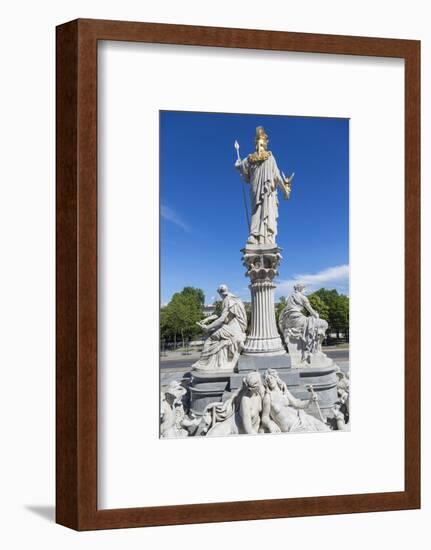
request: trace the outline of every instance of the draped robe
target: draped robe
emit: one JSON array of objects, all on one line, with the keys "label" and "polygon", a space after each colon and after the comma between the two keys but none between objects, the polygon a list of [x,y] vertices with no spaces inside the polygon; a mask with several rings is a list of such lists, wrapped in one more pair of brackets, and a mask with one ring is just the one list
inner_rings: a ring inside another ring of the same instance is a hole
[{"label": "draped robe", "polygon": [[276,163],[275,157],[271,154],[266,160],[253,162],[248,157],[239,162],[236,166],[245,180],[250,186],[251,210],[252,214],[250,228],[250,235],[256,239],[258,244],[275,243],[275,238],[277,234],[278,203],[277,190],[277,185],[283,189],[283,181]]},{"label": "draped robe", "polygon": [[318,347],[319,337],[323,339],[329,324],[323,319],[317,318],[311,315],[307,317],[303,312],[303,309],[310,311],[311,307],[309,300],[305,295],[298,291],[294,291],[287,300],[286,305],[280,316],[279,324],[283,332],[300,337],[303,343],[304,351],[307,354],[318,351]]},{"label": "draped robe", "polygon": [[223,300],[222,305],[222,315],[225,319],[222,325],[211,332],[206,339],[203,350],[199,359],[192,367],[199,369],[214,370],[218,369],[231,370],[235,367],[246,337],[247,319],[246,311],[243,303],[239,298],[229,293]]}]

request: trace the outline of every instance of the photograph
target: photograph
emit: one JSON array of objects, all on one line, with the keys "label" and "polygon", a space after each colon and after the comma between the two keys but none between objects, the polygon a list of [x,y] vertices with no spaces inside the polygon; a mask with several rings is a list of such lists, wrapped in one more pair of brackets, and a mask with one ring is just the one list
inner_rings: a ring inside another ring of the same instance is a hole
[{"label": "photograph", "polygon": [[309,432],[350,431],[349,274],[349,119],[324,117],[163,110],[159,112],[160,176],[160,439]]},{"label": "photograph", "polygon": [[431,85],[431,42],[429,6],[426,2],[347,2],[176,1],[34,2],[4,2],[1,121],[4,135],[1,165],[2,281],[3,463],[0,547],[6,550],[166,550],[270,549],[281,544],[301,548],[306,544],[328,550],[342,544],[353,550],[422,548],[431,524],[431,367],[431,306],[431,255],[431,155],[422,154],[431,137],[430,97]]}]

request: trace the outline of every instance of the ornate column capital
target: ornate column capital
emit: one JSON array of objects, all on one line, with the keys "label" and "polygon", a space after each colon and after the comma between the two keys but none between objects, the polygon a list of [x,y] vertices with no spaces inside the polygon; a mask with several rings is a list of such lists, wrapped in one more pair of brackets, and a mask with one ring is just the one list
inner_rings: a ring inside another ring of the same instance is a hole
[{"label": "ornate column capital", "polygon": [[243,264],[247,269],[246,274],[250,279],[252,284],[256,282],[271,282],[278,274],[278,267],[282,258],[281,253],[282,249],[273,244],[265,245],[253,245],[249,244],[245,248],[241,250],[243,254]]}]

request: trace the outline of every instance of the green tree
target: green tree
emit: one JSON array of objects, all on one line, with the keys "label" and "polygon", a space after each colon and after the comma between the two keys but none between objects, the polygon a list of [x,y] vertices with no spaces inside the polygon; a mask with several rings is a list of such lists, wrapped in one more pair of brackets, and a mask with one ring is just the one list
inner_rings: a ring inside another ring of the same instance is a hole
[{"label": "green tree", "polygon": [[197,288],[193,287],[184,287],[181,293],[182,294],[186,296],[189,296],[196,300],[196,303],[201,305],[199,306],[203,307],[205,304],[205,295],[202,289]]},{"label": "green tree", "polygon": [[160,328],[161,338],[164,339],[170,336],[170,329],[168,315],[169,317],[169,311],[167,307],[168,306],[162,306],[160,312]]},{"label": "green tree", "polygon": [[182,291],[173,295],[168,305],[162,308],[160,314],[160,330],[162,338],[166,338],[173,339],[175,346],[179,336],[184,346],[186,339],[192,338],[202,332],[196,323],[202,319],[202,313],[204,302],[204,294],[202,290],[191,287],[185,287]]},{"label": "green tree", "polygon": [[275,314],[277,326],[278,326],[278,324],[281,313],[285,307],[286,305],[287,299],[285,296],[281,296],[278,303],[275,304]]},{"label": "green tree", "polygon": [[218,317],[221,315],[222,311],[222,300],[216,300],[213,304],[215,307],[214,314]]},{"label": "green tree", "polygon": [[341,332],[348,340],[349,338],[349,298],[344,295],[339,295],[335,303],[333,311],[333,318],[332,320],[335,331],[338,338]]},{"label": "green tree", "polygon": [[326,305],[328,308],[328,315],[326,319],[328,322],[329,327],[328,332],[337,334],[337,339],[342,332],[348,340],[349,336],[349,297],[338,293],[336,289],[331,290],[323,289],[323,288],[313,293],[314,296],[318,296]]},{"label": "green tree", "polygon": [[313,294],[309,294],[308,297],[310,303],[312,308],[319,313],[319,317],[324,320],[328,321],[329,317],[329,308],[327,304],[317,295]]}]

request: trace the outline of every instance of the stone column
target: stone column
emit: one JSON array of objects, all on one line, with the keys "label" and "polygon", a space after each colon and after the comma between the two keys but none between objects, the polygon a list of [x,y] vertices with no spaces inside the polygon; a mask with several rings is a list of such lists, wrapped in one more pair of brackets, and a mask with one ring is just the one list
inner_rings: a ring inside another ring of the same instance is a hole
[{"label": "stone column", "polygon": [[[278,267],[282,258],[281,249],[274,244],[262,245],[248,245],[243,250],[243,262],[247,270],[246,274],[250,279],[250,285],[252,308],[252,314],[251,323],[242,353],[239,358],[236,371],[230,376],[229,389],[230,394],[240,388],[245,374],[252,371],[263,372],[270,368],[276,369],[280,377],[285,383],[295,397],[304,400],[309,399],[309,391],[307,387],[311,384],[318,395],[321,409],[324,416],[329,416],[333,415],[332,408],[338,398],[337,387],[336,365],[314,367],[311,365],[300,369],[287,352],[279,335],[276,324],[274,302],[274,291],[276,287],[273,281],[278,274]],[[315,413],[310,410],[311,415]]]},{"label": "stone column", "polygon": [[266,356],[285,355],[286,351],[278,332],[275,316],[274,299],[274,290],[276,286],[273,282],[274,277],[278,274],[278,268],[281,258],[281,249],[274,244],[267,245],[248,245],[243,251],[243,263],[247,270],[246,274],[251,280],[250,288],[252,309],[251,326],[244,346],[243,355]]}]

